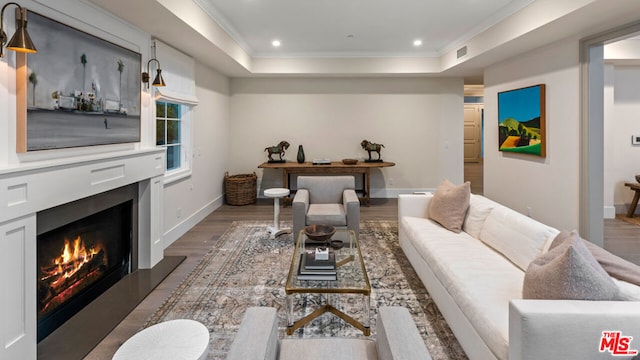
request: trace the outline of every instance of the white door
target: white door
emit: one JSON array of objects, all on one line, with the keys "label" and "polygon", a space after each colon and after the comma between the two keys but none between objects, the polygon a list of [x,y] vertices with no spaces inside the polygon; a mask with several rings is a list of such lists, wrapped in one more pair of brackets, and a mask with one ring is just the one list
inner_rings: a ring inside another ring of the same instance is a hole
[{"label": "white door", "polygon": [[464,104],[464,162],[479,162],[481,158],[481,140],[482,135],[481,130],[483,104]]}]

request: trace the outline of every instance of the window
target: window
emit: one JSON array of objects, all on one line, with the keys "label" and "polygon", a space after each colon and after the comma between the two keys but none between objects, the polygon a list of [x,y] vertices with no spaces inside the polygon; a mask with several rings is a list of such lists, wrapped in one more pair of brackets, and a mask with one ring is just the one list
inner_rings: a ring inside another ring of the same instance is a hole
[{"label": "window", "polygon": [[156,102],[156,145],[166,149],[166,175],[188,175],[190,171],[190,164],[188,155],[191,151],[190,130],[190,120],[191,106],[178,103],[165,101],[159,98]]},{"label": "window", "polygon": [[166,170],[171,171],[181,167],[181,124],[181,107],[179,104],[157,101],[156,104],[156,145],[166,147]]},{"label": "window", "polygon": [[165,184],[184,178],[191,175],[193,145],[193,109],[199,103],[196,96],[195,73],[195,60],[159,41],[153,41],[154,57],[162,59],[163,69],[162,74],[168,86],[164,87],[153,87],[149,95],[155,100],[156,124],[156,146],[166,148],[166,170],[164,178]]}]

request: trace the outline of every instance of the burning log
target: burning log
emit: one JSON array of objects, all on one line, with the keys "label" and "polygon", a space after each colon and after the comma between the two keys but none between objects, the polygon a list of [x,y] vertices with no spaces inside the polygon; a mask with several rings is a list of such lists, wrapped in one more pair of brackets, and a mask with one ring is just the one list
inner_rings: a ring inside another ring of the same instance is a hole
[{"label": "burning log", "polygon": [[[86,259],[82,258],[76,259],[64,264],[50,266],[42,270],[44,275],[38,285],[38,295],[40,308],[43,313],[46,309],[55,298],[60,297],[66,298],[67,290],[81,285],[84,287],[90,284],[97,277],[96,274],[100,275],[106,271],[107,265],[106,254],[103,248],[99,252]],[[80,284],[83,282],[87,284]]]}]

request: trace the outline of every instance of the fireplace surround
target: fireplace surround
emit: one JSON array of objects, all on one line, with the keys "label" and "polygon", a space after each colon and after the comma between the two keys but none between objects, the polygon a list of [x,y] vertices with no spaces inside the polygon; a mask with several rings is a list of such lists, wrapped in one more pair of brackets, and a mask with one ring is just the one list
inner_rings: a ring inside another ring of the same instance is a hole
[{"label": "fireplace surround", "polygon": [[137,262],[131,264],[137,253],[137,204],[137,186],[130,185],[52,208],[37,213],[37,277],[38,341],[40,341],[126,275],[136,270]]},{"label": "fireplace surround", "polygon": [[[40,224],[46,210],[128,186],[136,191],[133,208],[137,211],[137,221],[133,222],[132,233],[136,234],[137,240],[132,241],[130,268],[151,269],[164,259],[163,227],[162,223],[164,163],[164,149],[149,148],[124,150],[109,153],[28,163],[13,167],[0,169],[0,280],[4,285],[5,296],[0,297],[0,318],[4,320],[0,332],[0,358],[14,359],[37,359],[39,349],[37,323],[37,252],[38,234],[42,234],[58,226]],[[85,207],[86,214],[92,213]]]}]

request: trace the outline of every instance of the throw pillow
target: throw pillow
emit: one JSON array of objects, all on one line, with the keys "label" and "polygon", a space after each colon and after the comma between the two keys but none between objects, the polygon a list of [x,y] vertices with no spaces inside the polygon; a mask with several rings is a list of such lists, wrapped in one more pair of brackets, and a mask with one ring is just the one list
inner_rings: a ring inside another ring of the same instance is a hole
[{"label": "throw pillow", "polygon": [[477,239],[479,239],[482,228],[487,218],[492,210],[499,205],[485,197],[478,195],[471,194],[468,211],[463,222],[462,230]]},{"label": "throw pillow", "polygon": [[523,299],[560,299],[583,300],[616,300],[618,296],[618,288],[613,281],[591,254],[580,237],[575,234],[557,246],[546,253],[541,255],[532,261],[525,274],[523,286]]},{"label": "throw pillow", "polygon": [[[591,253],[602,267],[611,277],[640,286],[640,266],[637,265],[617,256],[598,246],[588,241],[584,241],[584,243]],[[563,231],[556,236],[550,246],[550,250],[560,245],[572,236],[579,236],[576,231],[569,232],[567,231]]]},{"label": "throw pillow", "polygon": [[456,186],[448,180],[444,180],[437,188],[430,202],[428,212],[429,218],[437,222],[447,229],[456,233],[461,232],[466,213],[469,206],[470,196],[470,182],[465,182],[464,184]]}]

